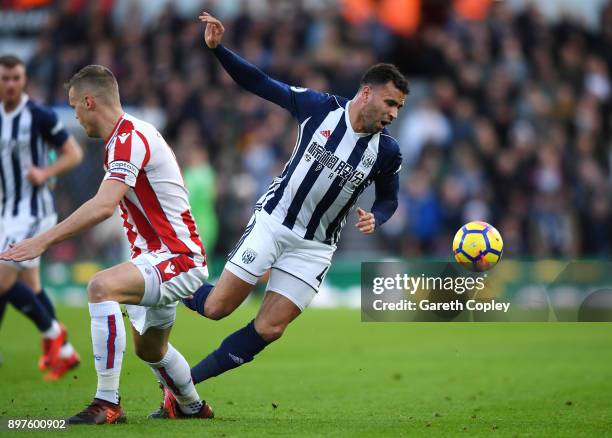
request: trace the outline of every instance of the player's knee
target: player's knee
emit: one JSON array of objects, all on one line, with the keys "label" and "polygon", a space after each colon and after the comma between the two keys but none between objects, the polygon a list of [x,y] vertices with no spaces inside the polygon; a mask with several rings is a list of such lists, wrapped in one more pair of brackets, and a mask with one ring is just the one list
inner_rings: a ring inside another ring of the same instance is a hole
[{"label": "player's knee", "polygon": [[265,341],[269,343],[278,340],[283,334],[287,326],[283,324],[270,324],[264,323],[256,325],[256,329],[261,338]]},{"label": "player's knee", "polygon": [[87,287],[88,297],[90,303],[95,303],[112,300],[112,293],[110,285],[107,279],[100,275],[96,274],[90,280]]},{"label": "player's knee", "polygon": [[232,313],[233,309],[225,303],[217,301],[211,300],[207,300],[204,304],[204,313],[207,318],[214,320],[219,320],[227,316]]},{"label": "player's knee", "polygon": [[161,345],[159,346],[152,346],[148,344],[142,343],[144,344],[135,344],[135,352],[138,357],[142,360],[149,363],[158,363],[164,358],[165,352]]},{"label": "player's knee", "polygon": [[12,287],[14,283],[4,282],[6,281],[0,281],[0,296],[1,296],[7,293]]},{"label": "player's knee", "polygon": [[[6,293],[12,288],[16,281],[16,276],[13,275],[0,275],[0,295],[2,295]],[[4,272],[0,273],[4,274]]]}]

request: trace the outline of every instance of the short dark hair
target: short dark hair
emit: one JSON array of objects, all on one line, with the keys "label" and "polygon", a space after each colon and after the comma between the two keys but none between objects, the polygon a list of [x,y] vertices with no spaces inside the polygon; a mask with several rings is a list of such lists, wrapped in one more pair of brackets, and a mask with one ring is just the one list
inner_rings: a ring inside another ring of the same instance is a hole
[{"label": "short dark hair", "polygon": [[362,77],[360,82],[360,86],[369,85],[383,85],[391,81],[397,89],[407,95],[410,91],[408,81],[395,65],[388,63],[378,63],[369,68]]},{"label": "short dark hair", "polygon": [[86,88],[90,91],[95,93],[100,96],[112,100],[119,100],[118,82],[112,72],[107,67],[100,65],[88,65],[80,70],[69,79],[64,85],[65,89],[69,91],[72,88],[79,92]]},{"label": "short dark hair", "polygon": [[21,65],[25,67],[24,63],[20,58],[13,54],[8,54],[0,56],[0,66],[2,66],[8,68],[13,68],[18,65]]}]

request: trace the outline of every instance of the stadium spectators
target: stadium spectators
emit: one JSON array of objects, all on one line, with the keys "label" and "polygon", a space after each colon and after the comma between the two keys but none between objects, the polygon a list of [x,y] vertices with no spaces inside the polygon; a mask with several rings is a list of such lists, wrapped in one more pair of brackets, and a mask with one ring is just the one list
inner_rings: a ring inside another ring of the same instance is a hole
[{"label": "stadium spectators", "polygon": [[[425,24],[413,37],[400,36],[372,19],[349,25],[338,8],[322,2],[281,2],[273,9],[263,0],[254,8],[228,8],[224,15],[229,45],[276,78],[294,84],[346,95],[356,89],[361,72],[376,60],[396,62],[412,80],[413,91],[395,131],[405,156],[400,210],[379,239],[359,239],[367,249],[414,255],[448,255],[452,234],[466,220],[483,219],[493,222],[506,239],[506,255],[564,256],[568,257],[606,255],[612,250],[611,182],[612,112],[612,0],[603,8],[598,32],[567,16],[557,23],[546,22],[535,7],[512,13],[503,2],[494,2],[485,20],[471,21],[449,14],[442,26]],[[278,174],[291,149],[296,127],[282,110],[237,88],[210,56],[205,56],[202,29],[194,17],[181,17],[170,3],[158,17],[145,21],[135,2],[124,16],[114,16],[110,8],[54,11],[39,35],[34,57],[29,64],[31,90],[49,104],[65,105],[67,96],[61,85],[79,67],[92,62],[103,63],[116,72],[126,104],[145,108],[158,125],[165,121],[164,133],[179,158],[187,155],[186,132],[196,133],[198,147],[205,145],[218,180],[217,211],[221,218],[216,251],[222,255],[239,236],[250,215],[250,207],[273,175]],[[60,206],[70,205],[69,199],[60,199]],[[67,196],[60,183],[59,197]]]}]

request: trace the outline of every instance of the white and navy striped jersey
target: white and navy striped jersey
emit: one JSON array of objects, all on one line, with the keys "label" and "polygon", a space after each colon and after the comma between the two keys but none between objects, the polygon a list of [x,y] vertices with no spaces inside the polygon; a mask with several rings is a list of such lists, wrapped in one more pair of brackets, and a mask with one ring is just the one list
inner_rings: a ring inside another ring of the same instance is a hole
[{"label": "white and navy striped jersey", "polygon": [[0,101],[0,213],[4,219],[18,219],[42,218],[55,213],[54,200],[47,183],[37,187],[32,185],[25,177],[30,166],[45,167],[48,163],[48,157],[49,147],[58,148],[62,146],[69,135],[53,111],[34,102],[24,94],[19,105],[12,111],[8,113],[4,111],[4,105]]},{"label": "white and navy striped jersey", "polygon": [[372,134],[359,134],[352,129],[348,113],[349,101],[345,98],[298,87],[293,87],[271,78],[256,67],[220,44],[213,51],[227,72],[239,85],[265,99],[284,107],[296,118],[299,124],[298,138],[291,157],[280,176],[274,179],[268,190],[258,201],[256,209],[262,209],[303,238],[335,245],[349,213],[365,189],[374,181],[376,192],[376,199],[371,210],[375,217],[377,227],[389,219],[396,209],[399,184],[398,173],[401,167],[401,156],[398,144],[385,130]]},{"label": "white and navy striped jersey", "polygon": [[389,183],[400,169],[401,159],[397,142],[384,130],[375,134],[356,133],[352,128],[349,118],[347,99],[306,89],[291,87],[294,107],[290,110],[300,123],[297,141],[291,157],[280,176],[273,181],[268,190],[258,201],[256,208],[264,210],[286,226],[305,239],[335,244],[349,212],[365,189],[374,181],[385,185],[385,178]]}]

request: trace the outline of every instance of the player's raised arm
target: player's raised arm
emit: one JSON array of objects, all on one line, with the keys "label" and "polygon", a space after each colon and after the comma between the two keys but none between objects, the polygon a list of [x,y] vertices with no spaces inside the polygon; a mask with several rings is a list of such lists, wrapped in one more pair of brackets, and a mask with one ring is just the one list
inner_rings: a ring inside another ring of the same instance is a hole
[{"label": "player's raised arm", "polygon": [[204,36],[205,41],[208,47],[211,48],[223,67],[237,84],[249,91],[263,98],[279,105],[289,110],[292,114],[296,115],[295,103],[292,97],[291,86],[271,78],[258,68],[228,49],[221,45],[221,40],[225,29],[219,20],[204,11],[198,18],[201,22],[206,24]]}]

